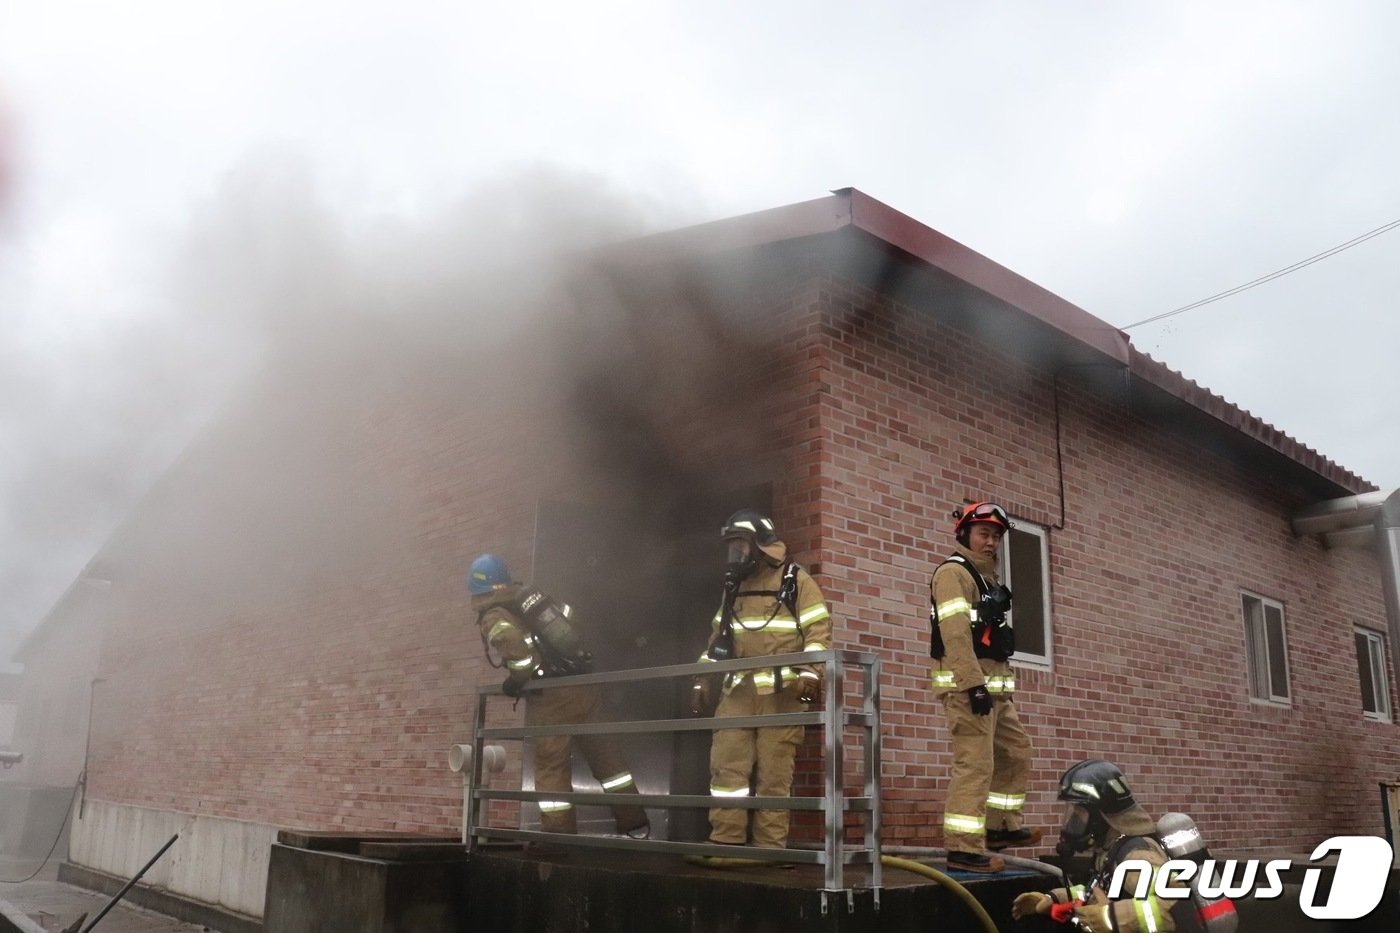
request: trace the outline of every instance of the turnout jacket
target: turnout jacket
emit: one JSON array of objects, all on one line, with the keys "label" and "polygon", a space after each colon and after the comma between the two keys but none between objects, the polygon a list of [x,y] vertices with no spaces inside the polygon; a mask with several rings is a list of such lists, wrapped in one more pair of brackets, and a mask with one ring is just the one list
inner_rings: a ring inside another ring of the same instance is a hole
[{"label": "turnout jacket", "polygon": [[[507,679],[524,684],[535,678],[547,676],[550,672],[545,665],[543,653],[529,627],[513,610],[525,588],[522,583],[514,583],[492,594],[483,606],[478,606],[479,616],[478,623],[484,640],[500,657],[507,672]],[[566,617],[571,617],[570,607],[561,603],[561,607]]]},{"label": "turnout jacket", "polygon": [[[1048,892],[1055,903],[1064,903],[1083,900],[1074,913],[1093,930],[1111,930],[1117,933],[1170,933],[1176,929],[1171,913],[1172,901],[1164,902],[1153,893],[1157,873],[1170,858],[1157,840],[1149,836],[1127,836],[1117,834],[1095,857],[1095,875],[1089,886],[1078,885],[1069,889],[1059,888]],[[1122,892],[1125,896],[1113,901],[1108,899],[1106,890],[1119,863],[1130,859],[1142,860],[1152,865],[1152,875],[1142,899],[1131,897],[1140,883],[1139,870],[1125,871]]]},{"label": "turnout jacket", "polygon": [[[984,684],[991,695],[1011,697],[1015,689],[1014,671],[1009,661],[977,657],[973,643],[973,611],[979,604],[981,595],[971,574],[955,561],[938,566],[930,582],[931,605],[936,609],[938,624],[944,647],[944,658],[934,660],[930,687],[938,694],[968,690]],[[995,561],[978,555],[958,543],[954,552],[972,564],[990,588],[999,585]]]},{"label": "turnout jacket", "polygon": [[[832,644],[832,626],[830,613],[819,587],[805,569],[796,566],[796,614],[776,595],[782,584],[785,559],[776,566],[768,559],[760,558],[758,566],[740,585],[734,602],[733,631],[736,657],[745,658],[829,649]],[[757,694],[771,694],[802,677],[821,679],[817,668],[806,666],[784,666],[781,671],[762,669],[730,673],[725,679],[724,690],[726,694],[745,680],[752,679]],[[712,619],[712,634],[700,662],[712,661],[707,652],[720,635],[723,604]],[[786,557],[786,546],[781,544],[782,554]]]}]

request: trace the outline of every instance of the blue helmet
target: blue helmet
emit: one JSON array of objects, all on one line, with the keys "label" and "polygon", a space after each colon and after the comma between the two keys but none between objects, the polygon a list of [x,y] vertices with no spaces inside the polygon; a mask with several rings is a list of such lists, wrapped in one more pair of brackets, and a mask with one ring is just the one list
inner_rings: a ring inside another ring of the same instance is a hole
[{"label": "blue helmet", "polygon": [[467,580],[468,591],[473,595],[483,595],[491,593],[495,588],[513,582],[510,573],[503,559],[491,554],[484,554],[473,560]]}]

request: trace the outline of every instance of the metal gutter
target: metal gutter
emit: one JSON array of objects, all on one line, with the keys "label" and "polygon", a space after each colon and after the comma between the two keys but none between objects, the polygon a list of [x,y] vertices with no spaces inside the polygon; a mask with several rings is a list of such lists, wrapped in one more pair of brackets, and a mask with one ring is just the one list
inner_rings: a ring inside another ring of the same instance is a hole
[{"label": "metal gutter", "polygon": [[1374,544],[1378,561],[1381,566],[1381,579],[1387,618],[1387,633],[1393,668],[1400,675],[1400,487],[1386,492],[1370,492],[1321,502],[1300,511],[1291,518],[1294,535],[1319,534],[1328,547],[1353,546],[1369,543]]}]

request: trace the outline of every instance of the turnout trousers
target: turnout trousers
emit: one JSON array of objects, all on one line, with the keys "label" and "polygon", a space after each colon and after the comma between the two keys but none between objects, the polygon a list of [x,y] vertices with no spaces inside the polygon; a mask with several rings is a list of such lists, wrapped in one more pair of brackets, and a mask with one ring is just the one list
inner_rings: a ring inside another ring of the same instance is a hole
[{"label": "turnout trousers", "polygon": [[1015,830],[1021,828],[1032,748],[1029,737],[1020,723],[1012,699],[1007,696],[995,696],[992,710],[987,716],[978,716],[971,711],[968,695],[961,690],[943,693],[942,699],[952,738],[953,764],[946,797],[943,830],[945,847],[950,851],[981,853],[985,851],[986,830]]},{"label": "turnout trousers", "polygon": [[[805,732],[801,725],[740,729],[717,729],[713,736],[711,751],[711,795],[719,797],[766,796],[785,797],[791,793],[796,753]],[[718,718],[801,712],[805,709],[794,686],[773,694],[757,694],[751,678],[747,677],[721,699],[715,714]],[[747,841],[748,810],[718,807],[710,810],[711,842],[743,844]],[[755,812],[753,823],[753,845],[781,849],[786,846],[790,813],[786,810],[761,810]],[[750,783],[756,765],[756,779]]]},{"label": "turnout trousers", "polygon": [[[606,793],[635,794],[637,790],[615,737],[604,735],[549,735],[534,738],[535,790],[541,792],[572,792],[572,751],[576,744],[591,771]],[[603,704],[603,691],[595,685],[549,689],[527,696],[526,721],[527,726],[577,724],[599,721]],[[576,816],[571,802],[541,799],[541,829],[549,832],[572,833],[577,831]],[[620,804],[611,808],[618,830],[623,833],[640,828],[648,822],[644,810],[640,806]]]}]

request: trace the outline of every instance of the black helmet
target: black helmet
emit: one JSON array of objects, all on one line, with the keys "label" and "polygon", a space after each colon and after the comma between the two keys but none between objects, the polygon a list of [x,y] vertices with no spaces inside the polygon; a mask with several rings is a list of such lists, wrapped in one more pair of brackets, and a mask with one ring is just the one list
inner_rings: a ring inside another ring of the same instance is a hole
[{"label": "black helmet", "polygon": [[1066,856],[1107,842],[1110,829],[1126,836],[1150,836],[1157,830],[1155,824],[1134,798],[1122,771],[1114,763],[1101,759],[1090,759],[1072,766],[1061,777],[1058,797],[1067,803],[1066,818],[1061,830],[1057,853]]},{"label": "black helmet", "polygon": [[753,509],[742,509],[732,514],[726,521],[721,530],[721,537],[725,539],[738,536],[749,536],[760,546],[771,545],[779,540],[772,519]]},{"label": "black helmet", "polygon": [[1080,762],[1068,769],[1061,777],[1058,796],[1060,800],[1070,801],[1107,814],[1115,814],[1137,805],[1123,774],[1115,764],[1103,759],[1091,759]]},{"label": "black helmet", "polygon": [[730,572],[740,578],[747,576],[757,565],[759,550],[772,561],[780,563],[785,555],[785,549],[778,537],[775,526],[771,519],[762,513],[751,509],[741,509],[730,516],[721,528],[721,538],[730,543],[728,562]]},{"label": "black helmet", "polygon": [[1111,823],[1108,814],[1120,814],[1137,806],[1120,768],[1104,759],[1090,759],[1074,765],[1061,776],[1058,798],[1068,803],[1056,850],[1058,854],[1066,857],[1106,843]]}]

